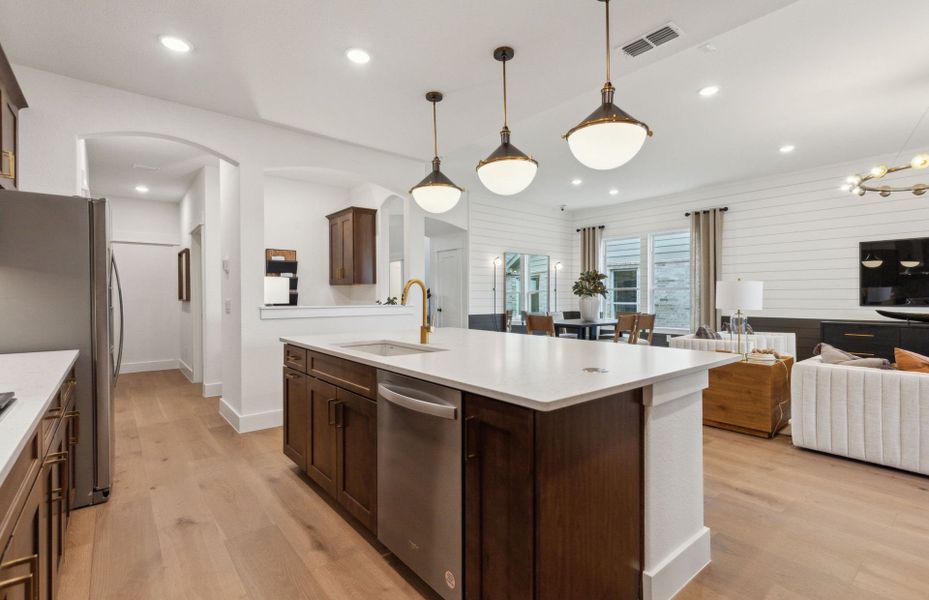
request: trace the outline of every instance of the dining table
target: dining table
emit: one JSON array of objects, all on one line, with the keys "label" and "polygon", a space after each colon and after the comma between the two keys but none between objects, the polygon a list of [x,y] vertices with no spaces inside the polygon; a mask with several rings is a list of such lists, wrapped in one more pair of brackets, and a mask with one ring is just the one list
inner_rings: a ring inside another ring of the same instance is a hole
[{"label": "dining table", "polygon": [[600,327],[607,326],[615,326],[617,321],[614,319],[601,318],[593,321],[589,321],[581,319],[555,319],[554,324],[557,337],[562,329],[566,329],[577,332],[578,339],[584,339],[595,340],[599,339],[598,332]]}]

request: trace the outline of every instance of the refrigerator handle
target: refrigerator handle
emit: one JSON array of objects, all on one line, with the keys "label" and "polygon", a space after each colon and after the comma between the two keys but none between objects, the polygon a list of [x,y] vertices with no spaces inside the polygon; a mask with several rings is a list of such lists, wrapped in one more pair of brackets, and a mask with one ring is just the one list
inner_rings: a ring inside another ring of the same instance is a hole
[{"label": "refrigerator handle", "polygon": [[111,255],[111,265],[117,288],[117,294],[119,303],[120,335],[118,350],[114,372],[114,386],[118,379],[120,372],[123,353],[125,333],[124,324],[124,306],[123,295],[119,273],[115,257]]}]

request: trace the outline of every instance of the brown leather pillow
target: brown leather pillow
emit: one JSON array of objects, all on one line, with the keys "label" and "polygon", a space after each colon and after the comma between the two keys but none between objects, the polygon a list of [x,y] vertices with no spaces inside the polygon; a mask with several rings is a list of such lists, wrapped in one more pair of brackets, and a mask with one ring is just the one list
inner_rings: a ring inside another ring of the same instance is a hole
[{"label": "brown leather pillow", "polygon": [[896,363],[898,370],[905,371],[925,373],[929,373],[929,357],[899,348],[895,348],[894,351]]}]

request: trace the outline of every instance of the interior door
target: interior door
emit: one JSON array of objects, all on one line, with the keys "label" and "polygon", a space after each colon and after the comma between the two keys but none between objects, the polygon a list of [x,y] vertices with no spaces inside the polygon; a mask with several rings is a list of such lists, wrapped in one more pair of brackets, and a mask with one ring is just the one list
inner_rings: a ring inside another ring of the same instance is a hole
[{"label": "interior door", "polygon": [[435,285],[433,290],[433,296],[436,307],[438,327],[463,327],[462,302],[462,276],[461,249],[453,249],[436,252]]}]

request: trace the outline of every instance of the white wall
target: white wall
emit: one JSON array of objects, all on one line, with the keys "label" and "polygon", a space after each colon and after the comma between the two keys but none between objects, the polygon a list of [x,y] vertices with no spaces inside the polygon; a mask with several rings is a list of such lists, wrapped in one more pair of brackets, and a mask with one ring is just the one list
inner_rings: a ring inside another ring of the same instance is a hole
[{"label": "white wall", "polygon": [[326,215],[333,213],[353,205],[368,208],[371,203],[367,198],[356,196],[354,204],[349,189],[267,175],[265,179],[264,230],[265,248],[291,249],[297,251],[298,267],[298,303],[304,306],[321,306],[337,304],[374,304],[376,297],[374,285],[329,286],[329,230]]},{"label": "white wall", "polygon": [[229,159],[231,163],[220,163],[221,257],[228,259],[229,271],[222,279],[222,298],[230,308],[222,313],[223,381],[223,413],[245,429],[272,426],[281,422],[280,372],[262,373],[261,353],[266,353],[275,333],[260,320],[259,309],[263,301],[264,225],[264,178],[267,170],[300,166],[340,170],[349,165],[366,180],[393,191],[405,190],[421,179],[425,163],[335,140],[229,116],[85,82],[18,65],[13,68],[31,106],[21,113],[20,165],[23,190],[70,195],[78,192],[79,168],[77,141],[87,135],[113,133],[145,133],[193,143]]},{"label": "white wall", "polygon": [[[757,279],[765,282],[764,310],[754,313],[762,316],[828,319],[881,319],[873,309],[858,307],[858,245],[860,241],[928,236],[929,230],[929,199],[908,194],[896,194],[886,199],[871,193],[863,198],[838,190],[847,175],[865,171],[875,164],[892,164],[895,156],[879,156],[790,174],[730,184],[657,198],[580,211],[572,214],[576,226],[605,224],[604,237],[637,235],[690,228],[684,213],[696,209],[729,206],[724,218],[723,249],[723,279]],[[927,177],[924,170],[898,179],[914,183]],[[574,261],[579,260],[579,249],[574,247]],[[904,159],[916,152],[903,152]]]},{"label": "white wall", "polygon": [[[469,314],[489,314],[493,312],[493,259],[498,256],[502,259],[505,252],[512,252],[549,255],[552,266],[561,261],[565,268],[559,273],[559,311],[576,309],[577,303],[570,290],[570,282],[577,276],[572,262],[577,238],[570,215],[555,208],[536,205],[529,201],[471,193],[470,198],[469,238],[470,242]],[[502,267],[496,267],[497,283],[497,312],[502,314],[504,304]]]},{"label": "white wall", "polygon": [[178,302],[176,297],[179,208],[176,203],[109,197],[113,245],[112,249],[118,265],[123,292],[125,326],[123,332],[125,341],[122,368],[123,373],[177,368],[179,355]]}]

